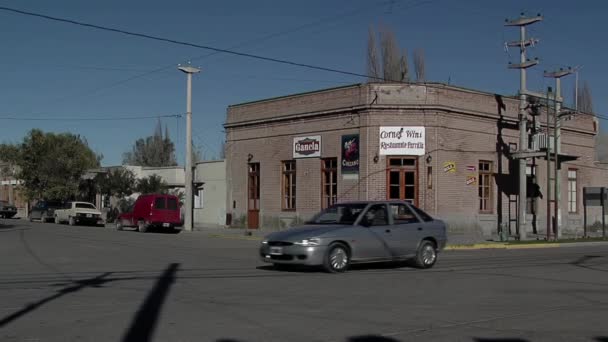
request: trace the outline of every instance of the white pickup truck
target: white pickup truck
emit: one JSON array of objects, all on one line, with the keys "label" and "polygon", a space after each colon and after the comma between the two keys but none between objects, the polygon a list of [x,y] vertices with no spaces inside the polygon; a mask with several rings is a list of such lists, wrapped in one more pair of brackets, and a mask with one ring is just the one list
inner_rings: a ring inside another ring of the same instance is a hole
[{"label": "white pickup truck", "polygon": [[67,223],[72,226],[76,224],[103,224],[101,213],[92,203],[84,202],[67,202],[64,208],[56,209],[54,213],[54,217],[55,223]]}]

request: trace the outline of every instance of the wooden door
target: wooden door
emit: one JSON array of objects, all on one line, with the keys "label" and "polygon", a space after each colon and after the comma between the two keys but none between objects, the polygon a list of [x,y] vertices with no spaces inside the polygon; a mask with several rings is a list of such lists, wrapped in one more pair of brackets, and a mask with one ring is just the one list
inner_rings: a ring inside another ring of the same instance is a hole
[{"label": "wooden door", "polygon": [[248,229],[259,229],[259,216],[260,194],[260,163],[249,163],[248,166]]}]

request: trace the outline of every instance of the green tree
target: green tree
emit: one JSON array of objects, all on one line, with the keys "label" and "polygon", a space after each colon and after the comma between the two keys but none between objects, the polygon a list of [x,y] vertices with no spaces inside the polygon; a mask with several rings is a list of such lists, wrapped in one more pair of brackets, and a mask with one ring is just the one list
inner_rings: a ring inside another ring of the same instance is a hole
[{"label": "green tree", "polygon": [[137,183],[135,190],[141,194],[160,193],[167,193],[168,189],[168,185],[164,182],[160,176],[156,175],[151,175],[147,177],[140,179]]},{"label": "green tree", "polygon": [[46,133],[38,129],[34,129],[28,133],[21,144],[15,145],[4,145],[0,149],[1,157],[17,166],[16,177],[23,181],[24,193],[29,200],[38,198],[62,200],[78,197],[82,176],[86,170],[99,167],[99,163],[102,157],[96,154],[90,149],[86,140],[78,135],[67,133]]},{"label": "green tree", "polygon": [[104,195],[109,196],[114,196],[120,198],[131,195],[134,191],[137,184],[134,173],[128,169],[118,168],[116,169],[111,169],[106,173],[98,174],[95,179],[96,183],[99,184],[99,192]]},{"label": "green tree", "polygon": [[143,138],[137,139],[133,147],[131,152],[127,152],[123,154],[123,165],[130,165],[154,167],[171,166],[176,166],[175,149],[174,145],[169,136],[168,129],[165,125],[165,132],[164,136],[161,122],[159,120],[153,135]]}]

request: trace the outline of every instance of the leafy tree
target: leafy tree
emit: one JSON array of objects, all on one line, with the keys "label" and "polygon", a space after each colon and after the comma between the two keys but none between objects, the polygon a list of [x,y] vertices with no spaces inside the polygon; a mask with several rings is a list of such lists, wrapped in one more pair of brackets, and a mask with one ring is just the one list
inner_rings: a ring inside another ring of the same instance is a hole
[{"label": "leafy tree", "polygon": [[99,192],[104,195],[109,196],[114,196],[120,198],[131,195],[134,191],[136,186],[136,181],[134,173],[128,169],[119,168],[115,169],[111,169],[106,173],[98,174],[95,180],[98,185],[99,183]]},{"label": "leafy tree", "polygon": [[147,177],[140,179],[137,183],[135,188],[136,192],[143,194],[160,193],[167,193],[168,189],[168,185],[164,182],[160,176],[156,175],[151,175]]},{"label": "leafy tree", "polygon": [[154,134],[145,138],[137,139],[133,147],[131,152],[127,152],[123,154],[123,164],[130,165],[154,167],[171,166],[176,166],[175,147],[169,136],[168,129],[165,125],[165,134],[163,135],[162,125],[159,119]]},{"label": "leafy tree", "polygon": [[79,187],[82,176],[86,170],[98,167],[102,156],[96,154],[90,149],[86,140],[78,135],[67,133],[46,133],[38,129],[34,129],[28,133],[21,144],[15,145],[4,145],[0,150],[2,157],[17,166],[16,176],[23,181],[24,193],[29,200],[39,198],[61,200],[73,198],[79,195]]}]

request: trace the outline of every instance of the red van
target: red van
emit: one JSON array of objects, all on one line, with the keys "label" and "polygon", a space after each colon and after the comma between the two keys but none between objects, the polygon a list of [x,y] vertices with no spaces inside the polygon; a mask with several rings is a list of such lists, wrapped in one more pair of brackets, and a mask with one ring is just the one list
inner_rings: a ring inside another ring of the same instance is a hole
[{"label": "red van", "polygon": [[134,204],[131,212],[124,213],[120,214],[116,220],[116,229],[121,230],[125,227],[137,227],[138,232],[146,232],[149,228],[158,227],[165,229],[175,230],[175,227],[182,226],[180,203],[179,198],[173,195],[161,194],[147,194],[139,196]]}]

